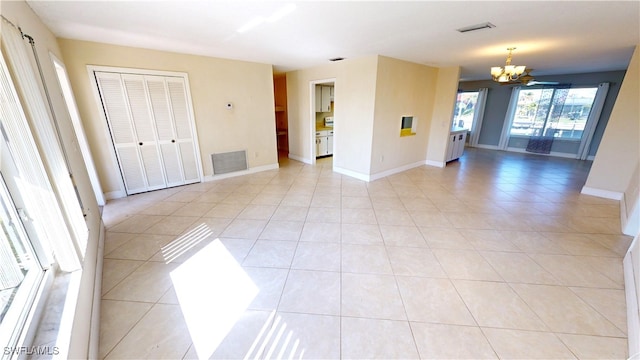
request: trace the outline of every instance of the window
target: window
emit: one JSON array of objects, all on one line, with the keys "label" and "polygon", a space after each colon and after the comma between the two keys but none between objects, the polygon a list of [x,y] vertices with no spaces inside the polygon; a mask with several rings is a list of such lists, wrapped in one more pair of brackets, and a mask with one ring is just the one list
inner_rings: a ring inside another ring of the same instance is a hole
[{"label": "window", "polygon": [[5,346],[14,344],[23,328],[27,316],[27,312],[34,300],[36,290],[43,276],[43,268],[38,262],[31,244],[13,203],[3,179],[0,178],[0,308],[0,340]]},{"label": "window", "polygon": [[466,129],[470,135],[467,138],[469,145],[470,146],[474,147],[478,145],[483,118],[488,89],[486,88],[482,88],[472,91],[458,91],[456,103],[452,120],[452,130]]},{"label": "window", "polygon": [[472,92],[459,92],[457,95],[456,105],[455,108],[453,122],[453,127],[457,127],[469,130],[473,129],[472,128],[476,106],[478,101],[479,91],[474,91]]},{"label": "window", "polygon": [[516,87],[513,90],[500,140],[498,147],[503,150],[523,151],[567,157],[575,157],[584,160],[589,157],[591,142],[602,111],[609,87],[609,83],[601,83],[596,86],[587,86],[577,87],[563,86],[538,88]]},{"label": "window", "polygon": [[3,298],[0,302],[1,319],[0,326],[0,344],[5,350],[5,355],[18,355],[29,333],[33,333],[38,325],[37,310],[47,300],[48,290],[44,285],[52,280],[56,271],[69,272],[81,269],[88,236],[88,231],[77,195],[65,161],[64,153],[56,131],[55,116],[49,114],[49,110],[53,111],[40,91],[40,86],[36,72],[31,66],[32,61],[20,31],[4,18],[2,28],[3,53],[0,57],[0,170],[2,177],[0,184],[0,216],[2,231],[0,250],[0,280]]},{"label": "window", "polygon": [[588,88],[562,88],[540,89],[523,89],[519,91],[515,113],[510,131],[511,136],[553,137],[559,139],[574,141],[580,141],[582,137],[598,88],[593,86]]}]

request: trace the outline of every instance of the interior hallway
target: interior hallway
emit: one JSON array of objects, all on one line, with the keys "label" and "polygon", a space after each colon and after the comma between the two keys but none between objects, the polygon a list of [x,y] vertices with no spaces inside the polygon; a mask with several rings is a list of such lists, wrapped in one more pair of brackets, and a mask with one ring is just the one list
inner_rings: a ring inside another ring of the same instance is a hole
[{"label": "interior hallway", "polygon": [[621,261],[632,239],[620,233],[619,202],[579,194],[592,163],[541,156],[467,148],[464,157],[443,169],[424,166],[368,183],[331,172],[331,158],[312,166],[284,159],[279,170],[141,194],[109,202],[102,213],[107,230],[104,253],[100,356],[108,358],[283,358],[627,358],[627,328]]}]

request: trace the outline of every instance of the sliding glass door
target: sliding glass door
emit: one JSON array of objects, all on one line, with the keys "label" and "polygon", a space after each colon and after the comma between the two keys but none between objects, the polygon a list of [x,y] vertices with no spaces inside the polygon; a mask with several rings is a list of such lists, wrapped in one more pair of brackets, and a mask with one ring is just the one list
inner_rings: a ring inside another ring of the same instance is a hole
[{"label": "sliding glass door", "polygon": [[487,88],[482,88],[476,91],[462,91],[458,92],[453,118],[452,128],[459,128],[466,129],[469,133],[468,140],[469,146],[477,146],[484,112],[484,108],[486,100]]},{"label": "sliding glass door", "polygon": [[455,110],[454,115],[453,126],[466,129],[471,130],[473,124],[475,109],[478,100],[479,92],[477,91],[470,91],[466,92],[460,92],[457,94],[457,98]]},{"label": "sliding glass door", "polygon": [[549,154],[553,153],[560,156],[574,156],[580,158],[586,158],[586,153],[598,120],[608,85],[608,83],[593,87],[515,88],[505,123],[507,131],[503,131],[502,148],[510,150],[523,150],[529,152]]}]

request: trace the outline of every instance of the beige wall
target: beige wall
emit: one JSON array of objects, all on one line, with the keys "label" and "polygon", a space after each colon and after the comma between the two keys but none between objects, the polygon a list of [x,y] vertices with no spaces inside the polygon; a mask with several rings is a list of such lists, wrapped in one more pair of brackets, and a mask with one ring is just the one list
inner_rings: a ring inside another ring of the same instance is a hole
[{"label": "beige wall", "polygon": [[[184,72],[188,74],[204,175],[211,176],[213,172],[209,154],[237,150],[247,150],[250,168],[277,164],[273,78],[271,65],[126,47],[90,42],[62,39],[58,39],[75,94],[79,110],[95,159],[104,193],[122,191],[120,176],[108,135],[106,123],[96,100],[93,89],[94,84],[89,77],[86,65],[93,65],[166,71]],[[224,106],[228,102],[233,102],[233,109],[229,110]]]},{"label": "beige wall", "polygon": [[315,110],[312,117],[310,106],[310,81],[336,78],[339,69],[336,63],[324,66],[291,72],[286,73],[287,103],[289,142],[289,154],[291,158],[308,163],[312,163],[313,152],[311,139],[314,128],[311,121],[315,122]]},{"label": "beige wall", "polygon": [[628,235],[633,236],[640,234],[640,160],[636,165],[628,186],[623,196],[624,202],[624,206],[621,207],[622,232]]},{"label": "beige wall", "polygon": [[363,58],[347,61],[342,64],[343,72],[336,81],[334,92],[335,105],[334,112],[334,150],[338,157],[334,159],[334,166],[340,171],[347,174],[364,176],[368,177],[371,172],[371,155],[374,124],[375,94],[377,85],[376,72],[378,61],[377,56]]},{"label": "beige wall", "polygon": [[[371,175],[412,165],[425,163],[432,114],[434,107],[434,101],[437,90],[436,84],[438,75],[437,68],[380,56],[378,61],[376,95],[375,114],[371,163]],[[416,135],[400,137],[401,120],[403,116],[414,116],[414,121],[418,121],[416,131]]]},{"label": "beige wall", "polygon": [[438,69],[437,91],[435,97],[435,102],[429,136],[429,140],[427,152],[427,164],[439,166],[444,166],[448,140],[448,135],[450,131],[452,116],[455,104],[460,72],[460,68],[456,66],[454,67],[444,67]]},{"label": "beige wall", "polygon": [[[427,158],[427,150],[433,128],[432,117],[451,119],[459,75],[458,67],[441,69],[381,56],[372,56],[364,58],[345,60],[338,63],[287,73],[290,156],[301,161],[312,162],[312,132],[310,104],[310,82],[335,78],[334,141],[334,170],[363,179],[369,180],[385,173],[394,172],[419,164],[424,164]],[[401,118],[404,114],[418,117],[417,136],[399,137]],[[445,145],[448,134],[448,125],[445,132],[439,131],[434,141]],[[434,155],[439,161],[444,161],[444,149],[441,155]]]},{"label": "beige wall", "polygon": [[[626,73],[605,131],[585,185],[592,193],[597,190],[622,194],[628,191],[634,171],[640,161],[640,109],[639,105],[640,93],[640,46],[637,45]],[[632,190],[637,194],[637,182]]]},{"label": "beige wall", "polygon": [[[97,330],[96,323],[92,323],[92,311],[96,272],[101,270],[96,267],[99,260],[98,246],[102,229],[100,213],[76,139],[71,120],[62,95],[50,55],[50,52],[62,61],[63,57],[54,35],[41,21],[24,1],[3,1],[1,7],[2,15],[21,28],[24,33],[34,37],[38,57],[40,61],[56,118],[59,126],[61,137],[65,147],[74,181],[83,204],[89,233],[89,237],[82,270],[77,272],[80,276],[80,282],[79,289],[69,289],[66,300],[67,304],[75,304],[75,311],[68,320],[72,322],[72,333],[59,333],[55,344],[70,358],[89,358],[89,341],[97,341],[97,331],[91,334],[92,330]],[[34,61],[32,66],[37,75],[37,68]],[[32,49],[26,44],[29,54]],[[94,309],[99,311],[99,307]]]},{"label": "beige wall", "polygon": [[334,79],[334,154],[333,163],[335,168],[357,175],[368,175],[370,170],[371,145],[375,97],[377,56],[343,61],[326,65],[287,73],[288,110],[289,118],[289,151],[290,157],[309,163],[313,162],[314,153],[312,148],[314,136],[315,111],[311,112],[311,82],[330,79]]},{"label": "beige wall", "polygon": [[640,226],[640,185],[639,181],[640,165],[640,107],[639,103],[640,95],[640,45],[637,45],[633,54],[608,122],[585,185],[582,190],[583,193],[622,200],[621,205],[621,218],[622,230],[625,234],[634,236],[638,234]]}]

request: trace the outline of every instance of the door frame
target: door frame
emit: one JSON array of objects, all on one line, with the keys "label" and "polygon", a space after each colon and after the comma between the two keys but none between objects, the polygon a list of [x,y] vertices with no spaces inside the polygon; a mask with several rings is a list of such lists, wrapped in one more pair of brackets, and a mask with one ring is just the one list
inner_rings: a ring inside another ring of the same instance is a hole
[{"label": "door frame", "polygon": [[[334,89],[334,103],[335,101],[335,90],[336,78],[325,78],[327,79],[311,80],[309,83],[310,104],[309,113],[309,118],[310,130],[309,134],[310,144],[310,160],[309,164],[316,164],[316,148],[315,144],[316,136],[316,118],[315,114],[316,102],[316,85],[331,83],[333,83]],[[333,157],[335,160],[336,155],[334,146]],[[335,144],[335,130],[334,131],[334,139],[333,143]],[[335,119],[335,113],[334,116]]]},{"label": "door frame", "polygon": [[[192,100],[189,81],[188,74],[184,72],[164,71],[133,68],[87,65],[87,70],[92,84],[91,88],[102,120],[101,125],[104,136],[112,145],[109,152],[112,164],[120,174],[120,166],[116,155],[115,146],[112,141],[105,112],[102,107],[102,103],[95,75],[95,72],[108,72],[122,74],[130,74],[148,76],[160,76],[179,77],[184,79],[187,99],[187,105],[191,121],[191,128],[196,155],[196,159],[199,178],[199,182],[203,182],[203,171],[200,146]],[[126,197],[128,196],[123,177],[119,175],[119,191],[111,192],[104,194],[107,200]]]}]

